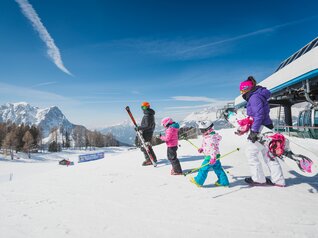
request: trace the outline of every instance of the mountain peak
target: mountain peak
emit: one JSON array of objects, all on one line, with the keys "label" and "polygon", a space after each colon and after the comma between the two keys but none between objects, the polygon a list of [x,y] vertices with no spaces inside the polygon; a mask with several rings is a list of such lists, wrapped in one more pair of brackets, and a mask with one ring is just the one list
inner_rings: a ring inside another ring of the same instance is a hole
[{"label": "mountain peak", "polygon": [[11,103],[12,105],[16,107],[21,106],[30,106],[30,104],[26,102],[19,102],[15,103]]},{"label": "mountain peak", "polygon": [[42,109],[32,106],[28,103],[24,102],[17,102],[15,103],[8,103],[4,105],[0,106],[0,122],[5,122],[9,121],[9,120],[18,125],[23,123],[27,125],[36,125],[41,127],[43,132],[43,136],[46,137],[48,136],[52,128],[57,128],[62,127],[70,130],[75,126],[69,122],[60,109],[56,106],[52,106],[48,108]]}]

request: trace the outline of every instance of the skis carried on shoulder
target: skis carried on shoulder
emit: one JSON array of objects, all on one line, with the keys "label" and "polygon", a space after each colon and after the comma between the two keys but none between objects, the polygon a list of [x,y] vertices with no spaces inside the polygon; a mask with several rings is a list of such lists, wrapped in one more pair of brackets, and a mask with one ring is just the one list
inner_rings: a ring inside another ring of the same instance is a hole
[{"label": "skis carried on shoulder", "polygon": [[143,147],[147,154],[150,160],[154,167],[158,166],[157,165],[155,161],[151,152],[151,144],[149,142],[145,142],[145,141],[141,133],[137,128],[138,128],[138,126],[130,110],[129,106],[125,106],[127,107],[125,108],[133,123],[135,127],[137,135],[141,143],[142,148]]},{"label": "skis carried on shoulder", "polygon": [[[271,159],[278,158],[285,162],[292,169],[299,174],[311,177],[317,174],[317,169],[312,159],[302,154],[298,153],[294,153],[291,148],[289,141],[284,135],[280,134],[269,129],[265,132],[260,134],[257,141],[263,145],[268,147],[268,155]],[[238,115],[238,112],[233,108],[228,108],[221,113],[221,117],[223,118],[236,128],[235,134],[242,135],[249,132],[251,126],[253,122],[253,118],[248,117],[244,117],[243,112],[242,115]],[[298,145],[292,144],[293,149],[299,150]]]}]

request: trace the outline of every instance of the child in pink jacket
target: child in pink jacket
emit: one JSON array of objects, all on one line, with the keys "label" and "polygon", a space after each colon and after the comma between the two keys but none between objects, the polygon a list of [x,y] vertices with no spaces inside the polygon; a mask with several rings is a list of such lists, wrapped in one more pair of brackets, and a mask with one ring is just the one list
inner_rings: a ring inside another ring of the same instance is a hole
[{"label": "child in pink jacket", "polygon": [[178,138],[179,124],[175,122],[171,119],[172,118],[167,117],[161,120],[161,122],[165,129],[165,136],[160,136],[161,140],[166,142],[167,148],[167,156],[172,166],[171,175],[182,175],[182,171],[180,163],[177,157],[178,142]]}]

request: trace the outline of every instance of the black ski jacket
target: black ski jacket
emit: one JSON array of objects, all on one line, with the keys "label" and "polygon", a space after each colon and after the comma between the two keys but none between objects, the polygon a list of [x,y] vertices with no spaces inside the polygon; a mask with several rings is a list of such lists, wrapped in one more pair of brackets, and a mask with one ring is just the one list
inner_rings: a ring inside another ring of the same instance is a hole
[{"label": "black ski jacket", "polygon": [[144,115],[141,122],[140,126],[137,128],[140,130],[142,130],[143,134],[144,138],[145,136],[146,135],[151,135],[151,137],[153,133],[155,128],[155,117],[154,119],[155,111],[153,109],[149,108],[145,110],[144,111]]}]

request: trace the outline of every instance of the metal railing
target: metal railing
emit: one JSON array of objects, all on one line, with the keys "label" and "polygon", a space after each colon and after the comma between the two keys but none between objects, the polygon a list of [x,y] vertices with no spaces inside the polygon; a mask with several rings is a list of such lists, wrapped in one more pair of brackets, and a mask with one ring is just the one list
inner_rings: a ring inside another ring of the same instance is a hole
[{"label": "metal railing", "polygon": [[295,136],[299,137],[308,138],[318,139],[318,127],[316,126],[300,126],[296,125],[292,126],[282,125],[275,125],[275,130],[278,131],[287,133],[290,136]]}]

